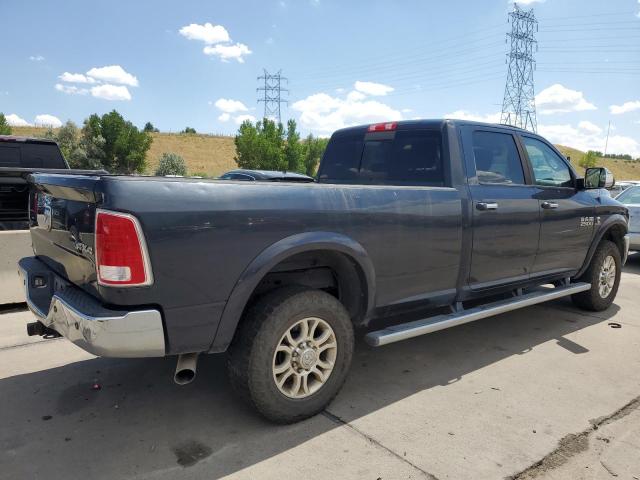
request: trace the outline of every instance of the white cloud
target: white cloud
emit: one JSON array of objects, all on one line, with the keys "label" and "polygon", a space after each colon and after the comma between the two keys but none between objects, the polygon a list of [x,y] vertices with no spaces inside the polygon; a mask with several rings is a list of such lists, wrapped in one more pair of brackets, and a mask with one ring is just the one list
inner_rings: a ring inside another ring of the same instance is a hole
[{"label": "white cloud", "polygon": [[248,109],[241,101],[235,100],[230,99],[220,98],[214,104],[217,108],[223,112],[230,113],[234,113],[248,111]]},{"label": "white cloud", "polygon": [[92,87],[90,91],[92,96],[98,98],[108,100],[112,100],[125,101],[131,100],[131,95],[127,87],[122,85],[103,84]]},{"label": "white cloud", "polygon": [[29,59],[30,61],[39,62],[43,61],[46,59],[41,55],[37,55],[33,56],[30,56]]},{"label": "white cloud", "polygon": [[248,120],[251,122],[256,122],[256,118],[252,115],[246,114],[244,115],[240,115],[235,117],[234,119],[235,123],[239,125],[243,123],[244,121]]},{"label": "white cloud", "polygon": [[385,104],[375,100],[368,100],[364,96],[356,95],[351,92],[345,98],[333,97],[325,93],[316,93],[294,103],[291,107],[300,113],[300,122],[302,126],[317,133],[330,133],[340,128],[352,125],[387,121],[402,120],[402,113]]},{"label": "white cloud", "polygon": [[390,86],[374,82],[356,81],[354,87],[357,91],[363,93],[367,95],[376,96],[383,96],[394,91],[394,88]]},{"label": "white cloud", "polygon": [[[539,133],[554,143],[576,148],[583,151],[592,150],[603,151],[606,141],[606,133],[600,128],[590,122],[580,122],[577,127],[569,124],[565,124],[549,125],[539,124],[538,129]],[[627,153],[633,156],[640,156],[640,142],[633,138],[620,135],[610,135],[608,142],[608,152],[613,153]]]},{"label": "white cloud", "polygon": [[409,108],[404,108],[400,111],[403,113],[411,113],[413,110]]},{"label": "white cloud", "polygon": [[89,90],[85,88],[80,88],[74,85],[69,85],[59,84],[59,83],[55,85],[55,89],[58,91],[69,94],[86,95],[89,93]]},{"label": "white cloud", "polygon": [[202,25],[193,23],[183,27],[179,31],[179,33],[188,39],[202,41],[208,45],[212,45],[218,43],[225,43],[230,41],[230,37],[227,30],[221,25],[214,25],[208,22]]},{"label": "white cloud", "polygon": [[578,124],[578,128],[582,130],[587,133],[595,135],[602,133],[602,128],[589,121],[580,121]]},{"label": "white cloud", "polygon": [[119,65],[109,65],[111,66],[98,67],[94,67],[87,72],[87,76],[99,81],[107,83],[119,84],[137,87],[139,84],[138,79],[133,75],[127,72]]},{"label": "white cloud", "polygon": [[474,112],[470,112],[465,110],[457,110],[450,113],[445,114],[444,117],[445,118],[474,121],[489,123],[499,123],[501,115],[500,112],[487,114],[479,114]]},{"label": "white cloud", "polygon": [[596,106],[586,100],[582,92],[570,89],[560,84],[555,84],[539,92],[535,99],[539,114],[549,114],[564,113],[577,111],[596,110]]},{"label": "white cloud", "polygon": [[235,58],[239,63],[244,63],[244,56],[249,55],[252,53],[248,46],[242,43],[232,43],[231,39],[227,30],[222,25],[214,25],[208,22],[203,25],[197,24],[191,24],[181,28],[179,31],[183,36],[191,40],[203,41],[206,45],[203,50],[204,55],[216,56],[225,62]]},{"label": "white cloud", "polygon": [[40,114],[35,117],[34,124],[36,126],[45,127],[58,128],[62,126],[61,120],[55,116],[48,114]]},{"label": "white cloud", "polygon": [[75,73],[65,72],[59,76],[59,79],[65,82],[74,83],[96,83],[95,79],[88,77],[80,73]]},{"label": "white cloud", "polygon": [[631,112],[636,110],[640,110],[640,100],[636,101],[630,101],[626,102],[621,105],[612,105],[609,107],[610,113],[616,115]]},{"label": "white cloud", "polygon": [[216,56],[225,62],[231,59],[235,59],[240,63],[244,63],[244,59],[243,56],[252,54],[252,52],[247,45],[240,43],[234,44],[219,44],[204,47],[203,52],[207,55]]},{"label": "white cloud", "polygon": [[28,122],[17,115],[15,114],[10,114],[5,116],[7,123],[11,126],[16,127],[27,126],[31,126]]},{"label": "white cloud", "polygon": [[351,101],[354,102],[364,100],[367,96],[363,93],[355,90],[350,92],[347,95],[347,101]]},{"label": "white cloud", "polygon": [[225,112],[223,112],[218,118],[218,120],[222,122],[226,122],[230,120],[231,116],[229,113]]}]

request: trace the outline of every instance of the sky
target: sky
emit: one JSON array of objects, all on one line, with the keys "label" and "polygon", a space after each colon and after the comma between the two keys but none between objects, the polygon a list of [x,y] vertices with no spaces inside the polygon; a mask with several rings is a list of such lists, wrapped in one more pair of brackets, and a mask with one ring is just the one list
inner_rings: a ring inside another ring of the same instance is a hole
[{"label": "sky", "polygon": [[[148,120],[162,131],[179,131],[190,125],[199,132],[233,134],[243,120],[261,118],[264,112],[258,98],[259,76],[265,71],[286,76],[282,119],[295,118],[302,132],[325,136],[344,126],[392,120],[444,117],[499,121],[507,71],[507,15],[514,5],[504,0],[405,0],[284,0],[226,1],[200,0],[168,1],[0,0],[0,44],[5,45],[0,70],[0,109],[13,125],[57,125],[70,119],[79,125],[88,115],[116,110],[141,128]],[[640,0],[527,0],[518,3],[524,9],[532,8],[539,23],[534,79],[539,132],[552,141],[581,149],[604,150],[608,132],[609,153],[627,153],[640,157]]]}]

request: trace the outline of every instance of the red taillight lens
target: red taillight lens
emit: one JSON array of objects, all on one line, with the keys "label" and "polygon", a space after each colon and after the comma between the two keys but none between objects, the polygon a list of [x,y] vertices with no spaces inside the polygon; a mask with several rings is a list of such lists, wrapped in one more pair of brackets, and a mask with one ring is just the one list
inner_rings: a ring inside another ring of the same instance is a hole
[{"label": "red taillight lens", "polygon": [[148,285],[152,283],[152,275],[141,229],[136,218],[127,214],[98,210],[96,214],[95,242],[96,250],[96,265],[99,283],[103,285],[116,286],[137,286]]},{"label": "red taillight lens", "polygon": [[377,132],[392,131],[396,130],[397,126],[397,122],[389,122],[385,123],[373,124],[368,127],[368,131],[371,132]]}]

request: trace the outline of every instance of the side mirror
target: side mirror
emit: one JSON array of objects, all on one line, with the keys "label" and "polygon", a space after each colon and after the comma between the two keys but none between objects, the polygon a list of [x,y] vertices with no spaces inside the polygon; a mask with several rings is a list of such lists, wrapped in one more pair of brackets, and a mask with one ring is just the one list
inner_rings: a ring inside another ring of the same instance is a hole
[{"label": "side mirror", "polygon": [[612,188],[615,184],[615,179],[612,173],[607,168],[601,167],[596,167],[592,168],[587,168],[585,172],[584,183],[584,189],[596,189],[603,188],[607,189]]}]

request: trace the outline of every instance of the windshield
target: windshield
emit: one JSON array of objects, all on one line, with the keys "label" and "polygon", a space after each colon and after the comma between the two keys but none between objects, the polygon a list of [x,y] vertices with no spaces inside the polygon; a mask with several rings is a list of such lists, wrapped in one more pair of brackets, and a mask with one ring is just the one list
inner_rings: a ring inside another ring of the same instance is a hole
[{"label": "windshield", "polygon": [[640,204],[640,187],[631,187],[623,191],[620,195],[615,198],[622,203],[627,205],[632,204]]}]

